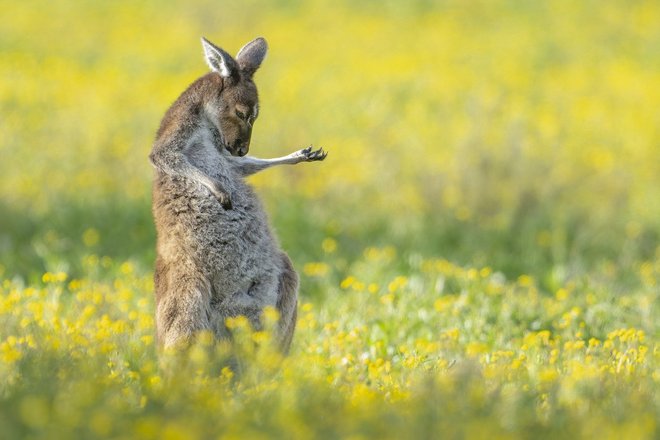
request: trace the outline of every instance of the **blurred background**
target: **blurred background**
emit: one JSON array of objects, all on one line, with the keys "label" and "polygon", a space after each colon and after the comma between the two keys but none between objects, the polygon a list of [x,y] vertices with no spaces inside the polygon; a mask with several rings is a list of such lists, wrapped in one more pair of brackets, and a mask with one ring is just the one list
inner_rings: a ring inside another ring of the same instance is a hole
[{"label": "blurred background", "polygon": [[150,209],[152,170],[147,158],[161,116],[188,84],[207,72],[199,39],[203,35],[234,55],[244,43],[261,34],[269,41],[270,53],[255,77],[262,102],[249,153],[262,157],[280,156],[312,143],[329,151],[327,161],[265,171],[251,179],[263,199],[281,242],[296,264],[312,277],[319,261],[341,280],[353,261],[369,247],[394,248],[402,269],[418,256],[443,258],[459,264],[490,267],[512,278],[526,273],[538,278],[543,288],[552,289],[571,277],[588,273],[625,283],[627,274],[660,255],[660,4],[656,1],[376,1],[128,1],[0,1],[5,19],[0,27],[0,277],[30,280],[47,271],[83,276],[83,257],[91,254],[130,261],[143,272],[152,270],[155,238]]}]

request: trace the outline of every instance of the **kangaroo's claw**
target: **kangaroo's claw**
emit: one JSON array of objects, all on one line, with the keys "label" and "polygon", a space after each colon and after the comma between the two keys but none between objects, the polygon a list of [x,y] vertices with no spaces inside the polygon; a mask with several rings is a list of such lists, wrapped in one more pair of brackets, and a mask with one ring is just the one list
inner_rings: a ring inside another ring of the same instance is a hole
[{"label": "kangaroo's claw", "polygon": [[302,152],[305,161],[319,161],[324,160],[328,153],[323,151],[323,148],[319,148],[318,150],[312,151],[312,145],[300,151]]},{"label": "kangaroo's claw", "polygon": [[225,210],[229,210],[233,209],[233,207],[230,196],[227,193],[223,192],[222,193],[214,195],[217,200]]},{"label": "kangaroo's claw", "polygon": [[233,204],[232,206],[231,198],[228,196],[226,195],[220,199],[219,202],[220,202],[222,207],[226,210],[230,210],[233,209]]},{"label": "kangaroo's claw", "polygon": [[233,205],[231,201],[231,198],[228,192],[224,190],[220,184],[216,183],[215,187],[211,191],[212,194],[225,210],[229,210],[233,209]]}]

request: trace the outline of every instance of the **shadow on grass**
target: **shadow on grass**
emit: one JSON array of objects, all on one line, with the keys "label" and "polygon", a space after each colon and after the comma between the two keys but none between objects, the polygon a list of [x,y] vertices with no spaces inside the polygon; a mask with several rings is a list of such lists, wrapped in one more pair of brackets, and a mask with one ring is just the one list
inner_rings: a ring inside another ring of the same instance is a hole
[{"label": "shadow on grass", "polygon": [[120,260],[131,260],[140,266],[148,267],[152,264],[155,253],[154,246],[155,234],[148,200],[106,200],[94,203],[79,201],[62,201],[53,204],[50,210],[39,215],[29,209],[10,206],[0,201],[0,263],[4,268],[4,276],[8,278],[17,277],[32,280],[47,271],[65,271],[72,277],[82,276],[82,259],[87,255],[94,254]]},{"label": "shadow on grass", "polygon": [[[488,266],[512,279],[522,274],[529,274],[539,279],[545,289],[552,291],[557,280],[557,268],[562,268],[563,276],[584,273],[604,261],[630,267],[651,257],[659,242],[657,231],[650,227],[634,241],[626,240],[625,234],[618,233],[625,225],[594,225],[586,218],[576,217],[562,225],[562,239],[551,246],[539,246],[538,233],[547,228],[548,215],[544,212],[525,212],[506,229],[487,229],[473,222],[462,222],[436,211],[423,217],[403,219],[326,201],[286,198],[268,209],[277,236],[299,270],[309,261],[332,261],[337,278],[348,275],[352,264],[362,257],[365,247],[395,246],[397,253],[396,269],[405,275],[417,257],[443,258],[459,264],[481,267]],[[116,261],[130,261],[142,272],[152,270],[155,254],[155,233],[148,198],[136,199],[105,198],[94,202],[74,200],[55,202],[49,212],[37,215],[28,208],[11,207],[0,201],[0,275],[6,278],[18,277],[30,281],[38,280],[45,271],[65,271],[73,278],[86,276],[82,261],[90,254],[109,257]],[[338,244],[337,252],[331,258],[324,254],[321,244],[326,237],[332,237]]]}]

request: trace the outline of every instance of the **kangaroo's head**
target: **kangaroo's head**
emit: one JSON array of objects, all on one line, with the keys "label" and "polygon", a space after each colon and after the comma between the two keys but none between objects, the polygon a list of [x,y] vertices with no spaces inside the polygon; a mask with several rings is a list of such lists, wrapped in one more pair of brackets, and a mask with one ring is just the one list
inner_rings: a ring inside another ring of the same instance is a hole
[{"label": "kangaroo's head", "polygon": [[222,49],[216,46],[204,38],[201,38],[206,60],[211,69],[219,74],[222,80],[218,93],[214,93],[207,102],[207,111],[220,131],[223,138],[225,148],[234,156],[244,156],[249,150],[252,128],[258,114],[258,96],[256,87],[252,79],[254,73],[259,67],[267,52],[267,42],[262,38],[258,38],[245,45],[238,53],[235,59]]}]

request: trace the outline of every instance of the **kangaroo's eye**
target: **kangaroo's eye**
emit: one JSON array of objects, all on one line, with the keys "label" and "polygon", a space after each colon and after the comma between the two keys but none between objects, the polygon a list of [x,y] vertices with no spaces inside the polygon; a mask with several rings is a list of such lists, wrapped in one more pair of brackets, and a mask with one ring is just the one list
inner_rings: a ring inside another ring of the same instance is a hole
[{"label": "kangaroo's eye", "polygon": [[236,109],[236,113],[237,117],[241,119],[242,120],[246,120],[246,116],[245,113],[241,112],[237,110]]}]

